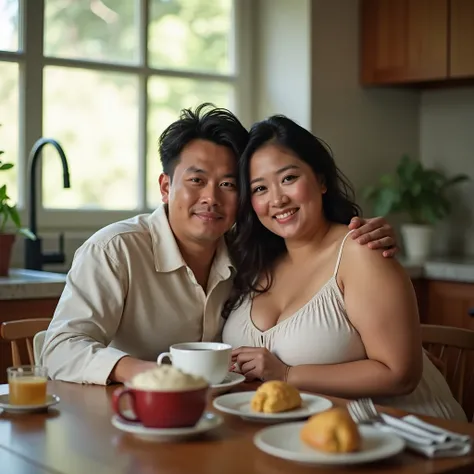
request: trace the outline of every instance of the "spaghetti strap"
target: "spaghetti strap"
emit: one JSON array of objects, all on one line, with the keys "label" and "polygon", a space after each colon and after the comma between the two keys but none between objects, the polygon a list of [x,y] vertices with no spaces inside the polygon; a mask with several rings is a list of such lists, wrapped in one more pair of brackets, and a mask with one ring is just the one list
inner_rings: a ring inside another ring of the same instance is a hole
[{"label": "spaghetti strap", "polygon": [[337,261],[335,266],[334,275],[333,273],[334,278],[338,276],[337,275],[340,263],[345,242],[348,237],[353,231],[354,230],[352,230],[347,233],[342,242],[339,251]]}]

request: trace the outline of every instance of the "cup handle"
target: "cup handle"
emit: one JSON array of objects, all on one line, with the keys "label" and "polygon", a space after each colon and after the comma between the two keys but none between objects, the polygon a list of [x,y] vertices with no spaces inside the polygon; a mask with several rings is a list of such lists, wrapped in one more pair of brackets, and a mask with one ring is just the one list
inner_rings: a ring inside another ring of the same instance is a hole
[{"label": "cup handle", "polygon": [[114,411],[118,416],[127,421],[132,422],[138,422],[140,421],[135,414],[135,418],[130,417],[124,414],[121,408],[120,402],[122,397],[126,395],[130,396],[132,409],[134,413],[136,413],[135,408],[135,402],[134,393],[128,388],[120,388],[113,391],[112,402],[112,406]]},{"label": "cup handle", "polygon": [[158,357],[157,362],[158,365],[162,365],[163,364],[163,360],[164,358],[168,358],[172,364],[172,356],[170,352],[163,352],[165,353],[161,353]]}]

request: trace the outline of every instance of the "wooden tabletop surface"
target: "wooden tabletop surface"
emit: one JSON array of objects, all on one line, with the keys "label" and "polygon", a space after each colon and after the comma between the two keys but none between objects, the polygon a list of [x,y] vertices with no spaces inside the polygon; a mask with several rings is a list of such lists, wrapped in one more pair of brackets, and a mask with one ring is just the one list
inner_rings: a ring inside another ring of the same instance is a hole
[{"label": "wooden tabletop surface", "polygon": [[[430,460],[407,451],[385,461],[350,467],[310,467],[275,458],[262,452],[255,447],[252,440],[254,433],[268,425],[243,420],[235,416],[222,414],[225,421],[221,427],[197,439],[179,442],[161,443],[141,440],[120,431],[112,426],[111,394],[117,386],[106,387],[53,382],[49,382],[49,392],[59,395],[61,402],[47,413],[24,415],[0,413],[0,472],[20,474],[41,473],[70,474],[152,474],[208,473],[213,474],[307,474],[312,472],[336,474],[381,473],[413,474],[456,473],[474,473],[474,455],[458,458]],[[474,424],[453,422],[424,417],[429,421],[449,429],[474,436]],[[0,394],[8,392],[8,385],[0,385]],[[344,404],[344,400],[329,397],[337,405]],[[248,383],[239,387],[245,390],[256,388]],[[395,410],[385,410],[396,415]]]}]

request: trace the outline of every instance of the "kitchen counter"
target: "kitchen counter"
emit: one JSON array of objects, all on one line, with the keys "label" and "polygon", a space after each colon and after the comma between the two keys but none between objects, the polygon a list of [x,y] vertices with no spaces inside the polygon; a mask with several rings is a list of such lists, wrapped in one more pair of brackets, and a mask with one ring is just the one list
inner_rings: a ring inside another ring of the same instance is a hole
[{"label": "kitchen counter", "polygon": [[474,283],[474,257],[443,257],[431,258],[422,264],[414,262],[402,257],[399,260],[406,270],[412,279],[417,279],[422,278],[430,280],[440,280],[464,283]]},{"label": "kitchen counter", "polygon": [[65,274],[47,272],[21,269],[11,269],[8,277],[0,277],[0,300],[22,300],[31,299],[54,298],[59,298],[65,286],[66,278]]}]

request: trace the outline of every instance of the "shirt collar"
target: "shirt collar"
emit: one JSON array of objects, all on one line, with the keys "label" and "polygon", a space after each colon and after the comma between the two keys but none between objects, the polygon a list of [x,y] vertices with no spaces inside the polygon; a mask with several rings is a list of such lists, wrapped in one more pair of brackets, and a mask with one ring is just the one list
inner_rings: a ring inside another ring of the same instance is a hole
[{"label": "shirt collar", "polygon": [[221,237],[214,258],[212,266],[212,270],[216,271],[223,279],[228,279],[231,275],[233,270],[235,272],[235,267],[232,262],[230,258],[227,245],[224,237]]},{"label": "shirt collar", "polygon": [[[183,258],[173,233],[171,229],[166,211],[166,207],[163,203],[149,216],[149,227],[152,241],[155,269],[158,272],[171,272],[187,265]],[[221,236],[212,265],[212,269],[226,279],[230,277],[232,272],[235,268],[231,261],[224,237]]]}]

